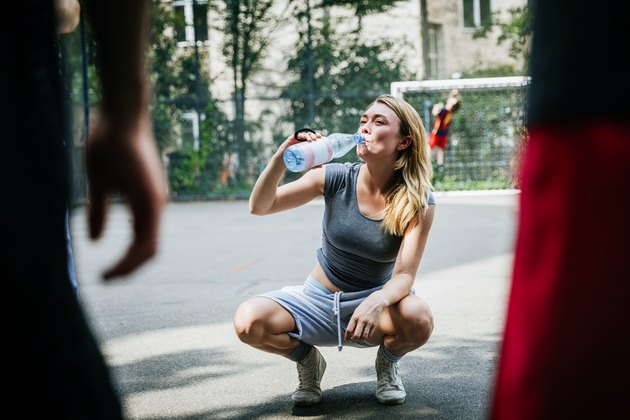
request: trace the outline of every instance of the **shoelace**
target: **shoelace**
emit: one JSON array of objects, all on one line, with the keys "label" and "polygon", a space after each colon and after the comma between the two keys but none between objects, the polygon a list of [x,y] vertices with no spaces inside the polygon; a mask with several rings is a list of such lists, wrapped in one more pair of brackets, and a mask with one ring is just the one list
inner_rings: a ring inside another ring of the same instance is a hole
[{"label": "shoelace", "polygon": [[298,363],[298,371],[299,383],[298,390],[312,389],[316,384],[316,380],[317,370],[314,365],[316,363],[309,363],[308,365],[300,363]]},{"label": "shoelace", "polygon": [[337,347],[340,352],[343,348],[343,345],[341,328],[340,311],[340,299],[342,292],[338,291],[339,292],[335,292],[333,302],[333,314],[337,316],[337,323],[338,343]]},{"label": "shoelace", "polygon": [[398,363],[381,360],[378,365],[378,371],[379,375],[378,388],[384,388],[395,387],[399,390],[402,383],[398,374]]}]

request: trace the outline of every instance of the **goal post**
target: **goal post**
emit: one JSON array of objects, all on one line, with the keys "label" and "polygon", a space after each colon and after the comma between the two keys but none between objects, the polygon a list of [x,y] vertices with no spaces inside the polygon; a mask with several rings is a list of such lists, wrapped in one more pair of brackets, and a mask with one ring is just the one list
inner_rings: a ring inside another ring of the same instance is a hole
[{"label": "goal post", "polygon": [[524,87],[529,84],[530,78],[526,76],[512,76],[510,77],[494,77],[482,78],[460,79],[429,80],[415,81],[399,81],[390,83],[390,93],[394,96],[404,98],[405,93],[410,92],[435,91],[442,91],[455,89],[462,90],[487,89],[513,88]]}]

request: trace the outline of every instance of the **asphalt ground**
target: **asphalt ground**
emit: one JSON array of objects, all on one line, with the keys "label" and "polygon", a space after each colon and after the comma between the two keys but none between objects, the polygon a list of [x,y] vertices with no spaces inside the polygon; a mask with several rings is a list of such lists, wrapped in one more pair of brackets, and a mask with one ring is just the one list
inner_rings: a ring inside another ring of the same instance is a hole
[{"label": "asphalt ground", "polygon": [[408,394],[406,403],[398,406],[381,406],[374,397],[376,376],[373,365],[377,349],[320,348],[328,366],[322,382],[324,401],[311,409],[293,407],[289,396],[298,383],[295,364],[284,358],[254,350],[238,340],[232,328],[232,317],[239,303],[259,293],[292,284],[301,284],[316,261],[316,251],[320,243],[323,206],[320,200],[291,211],[263,217],[249,215],[246,201],[171,203],[166,206],[158,256],[132,276],[107,285],[100,280],[100,273],[119,257],[128,244],[131,228],[126,206],[113,205],[104,237],[96,242],[89,241],[84,208],[73,210],[71,224],[81,301],[103,349],[129,419],[288,419],[302,416],[317,419],[486,419],[490,401],[509,287],[518,203],[518,192],[498,194],[435,194],[438,202],[435,220],[415,283],[416,293],[428,301],[435,318],[435,331],[426,345],[402,358],[400,370]]}]

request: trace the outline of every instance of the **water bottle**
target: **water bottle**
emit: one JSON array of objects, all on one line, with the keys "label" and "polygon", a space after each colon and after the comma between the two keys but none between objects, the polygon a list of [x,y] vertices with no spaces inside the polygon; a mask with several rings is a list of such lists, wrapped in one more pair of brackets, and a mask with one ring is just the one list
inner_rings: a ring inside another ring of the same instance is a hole
[{"label": "water bottle", "polygon": [[285,150],[283,156],[283,160],[287,168],[293,172],[301,172],[310,168],[330,162],[333,158],[337,158],[342,156],[349,152],[355,146],[364,142],[365,140],[363,135],[359,133],[351,134],[335,133],[311,142],[306,141],[292,145]]}]

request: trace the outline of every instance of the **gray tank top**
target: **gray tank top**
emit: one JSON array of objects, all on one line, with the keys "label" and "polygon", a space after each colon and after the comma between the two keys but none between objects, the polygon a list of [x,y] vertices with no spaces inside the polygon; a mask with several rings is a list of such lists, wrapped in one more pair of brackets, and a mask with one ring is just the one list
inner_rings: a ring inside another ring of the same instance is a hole
[{"label": "gray tank top", "polygon": [[[402,236],[387,234],[381,227],[382,220],[369,219],[360,212],[356,196],[356,181],[362,163],[333,163],[325,165],[325,183],[324,188],[325,208],[323,219],[322,247],[317,250],[317,258],[324,272],[333,284],[346,292],[368,289],[385,283],[390,279],[402,240]],[[428,192],[428,205],[436,205],[433,193]]]}]

